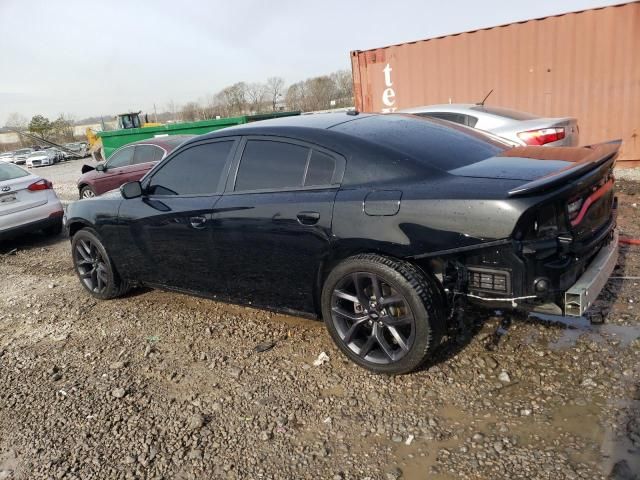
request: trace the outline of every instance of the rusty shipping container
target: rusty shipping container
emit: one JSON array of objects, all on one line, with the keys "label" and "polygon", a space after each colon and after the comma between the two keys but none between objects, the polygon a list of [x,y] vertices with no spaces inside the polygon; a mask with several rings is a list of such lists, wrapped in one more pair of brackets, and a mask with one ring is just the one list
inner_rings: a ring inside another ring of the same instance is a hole
[{"label": "rusty shipping container", "polygon": [[620,160],[640,160],[640,1],[618,5],[564,14],[441,37],[351,53],[353,81],[357,110],[367,112],[388,112],[416,106],[445,103],[474,103],[480,101],[490,90],[495,89],[486,104],[508,107],[544,116],[572,116],[578,119],[582,145],[620,138],[624,141]]}]

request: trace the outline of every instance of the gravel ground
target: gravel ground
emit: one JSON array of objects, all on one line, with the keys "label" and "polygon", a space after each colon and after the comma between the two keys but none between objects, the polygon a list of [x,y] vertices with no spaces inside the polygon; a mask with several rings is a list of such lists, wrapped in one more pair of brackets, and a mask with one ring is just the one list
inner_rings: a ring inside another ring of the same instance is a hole
[{"label": "gravel ground", "polygon": [[[374,376],[346,361],[335,348],[321,323],[172,293],[139,289],[120,301],[96,302],[83,291],[72,271],[67,238],[30,235],[0,245],[0,479],[82,479],[141,478],[167,479],[270,478],[356,479],[603,478],[632,479],[640,469],[640,321],[638,280],[612,279],[592,311],[593,317],[605,316],[605,325],[592,326],[580,319],[568,326],[532,319],[517,319],[493,351],[485,347],[501,319],[469,311],[470,333],[454,332],[446,341],[433,364],[420,372],[398,377]],[[640,238],[640,212],[635,204],[640,194],[640,183],[619,180],[621,229],[625,235]],[[63,201],[76,199],[75,182],[82,160],[38,170],[53,182]],[[623,247],[615,276],[640,276],[640,247]],[[324,351],[329,360],[315,367],[313,362]]]}]

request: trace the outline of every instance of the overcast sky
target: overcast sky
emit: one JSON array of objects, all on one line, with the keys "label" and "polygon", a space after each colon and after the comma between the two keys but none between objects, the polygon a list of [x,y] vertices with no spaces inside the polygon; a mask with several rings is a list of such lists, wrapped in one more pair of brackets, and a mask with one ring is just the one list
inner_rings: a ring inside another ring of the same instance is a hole
[{"label": "overcast sky", "polygon": [[464,0],[431,1],[421,0],[319,0],[315,1],[263,0],[139,0],[76,1],[72,0],[0,0],[0,127],[11,112],[17,112],[29,118],[38,113],[52,118],[63,112],[78,118],[95,115],[111,114],[130,109],[152,112],[154,102],[159,111],[165,111],[170,101],[180,104],[208,96],[237,81],[263,81],[270,76],[281,75],[288,83],[340,69],[350,69],[349,52],[549,15],[621,2],[601,0],[538,0],[534,1]]}]

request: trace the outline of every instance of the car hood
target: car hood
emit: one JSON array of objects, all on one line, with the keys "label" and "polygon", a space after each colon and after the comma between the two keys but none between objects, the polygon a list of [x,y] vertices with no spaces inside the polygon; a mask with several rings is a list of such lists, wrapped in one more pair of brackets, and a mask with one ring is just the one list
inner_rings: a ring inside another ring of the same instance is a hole
[{"label": "car hood", "polygon": [[566,147],[517,147],[504,151],[499,155],[449,171],[452,174],[465,177],[488,178],[531,181],[559,173],[574,167],[578,164],[591,161],[594,151],[594,147],[582,147],[578,148]]}]

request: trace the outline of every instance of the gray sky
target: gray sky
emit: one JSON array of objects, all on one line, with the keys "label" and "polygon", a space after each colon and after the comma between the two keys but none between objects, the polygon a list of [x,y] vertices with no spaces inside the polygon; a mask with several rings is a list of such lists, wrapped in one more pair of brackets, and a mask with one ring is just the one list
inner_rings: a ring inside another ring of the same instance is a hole
[{"label": "gray sky", "polygon": [[139,0],[76,1],[72,0],[0,0],[0,127],[10,113],[17,112],[29,118],[38,113],[52,118],[66,112],[78,118],[133,109],[151,111],[155,102],[159,111],[165,111],[170,100],[180,104],[208,96],[237,81],[264,81],[268,76],[283,76],[288,83],[340,69],[350,69],[349,51],[376,47],[620,2],[603,0],[539,0],[535,1],[465,0],[430,1],[410,0],[320,0],[314,1],[268,0]]}]

